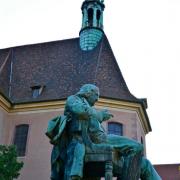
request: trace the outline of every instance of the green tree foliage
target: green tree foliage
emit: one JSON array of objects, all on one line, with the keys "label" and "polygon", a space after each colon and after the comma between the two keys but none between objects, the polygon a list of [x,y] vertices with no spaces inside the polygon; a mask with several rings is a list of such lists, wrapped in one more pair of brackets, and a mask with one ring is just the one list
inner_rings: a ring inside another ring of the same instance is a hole
[{"label": "green tree foliage", "polygon": [[23,166],[23,162],[18,162],[17,159],[17,154],[15,146],[11,145],[12,146],[8,146],[0,145],[0,180],[13,180],[13,178],[17,178],[19,176],[19,172],[20,170]]}]

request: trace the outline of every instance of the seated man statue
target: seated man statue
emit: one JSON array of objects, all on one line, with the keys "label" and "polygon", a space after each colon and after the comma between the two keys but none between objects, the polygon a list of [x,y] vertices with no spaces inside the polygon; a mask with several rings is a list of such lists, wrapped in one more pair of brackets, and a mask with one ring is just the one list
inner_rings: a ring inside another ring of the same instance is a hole
[{"label": "seated man statue", "polygon": [[46,135],[50,138],[50,142],[54,145],[52,152],[51,159],[51,179],[54,180],[79,180],[83,178],[84,157],[85,155],[86,147],[95,148],[93,147],[104,145],[111,146],[114,150],[116,157],[114,158],[113,165],[114,170],[118,176],[118,179],[125,180],[139,180],[139,178],[142,180],[161,180],[160,176],[157,173],[151,164],[143,155],[143,146],[139,143],[135,141],[122,136],[112,135],[107,135],[101,125],[101,122],[105,121],[114,116],[106,110],[98,110],[94,108],[94,105],[97,101],[99,97],[99,89],[94,85],[90,84],[86,84],[80,88],[80,91],[76,94],[68,97],[65,105],[64,115],[59,117],[55,118],[49,122],[48,129]]}]

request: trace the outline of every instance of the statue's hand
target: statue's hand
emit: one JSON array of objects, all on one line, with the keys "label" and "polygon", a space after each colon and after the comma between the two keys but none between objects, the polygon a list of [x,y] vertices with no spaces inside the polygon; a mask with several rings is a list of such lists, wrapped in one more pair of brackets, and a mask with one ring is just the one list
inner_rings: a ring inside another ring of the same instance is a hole
[{"label": "statue's hand", "polygon": [[103,119],[103,121],[109,120],[109,119],[113,117],[113,113],[112,115],[107,109],[105,109],[101,111]]}]

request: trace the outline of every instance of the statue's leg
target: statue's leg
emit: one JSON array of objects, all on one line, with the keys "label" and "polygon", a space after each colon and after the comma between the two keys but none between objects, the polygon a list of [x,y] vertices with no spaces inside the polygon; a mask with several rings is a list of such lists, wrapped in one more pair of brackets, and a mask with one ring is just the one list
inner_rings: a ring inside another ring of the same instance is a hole
[{"label": "statue's leg", "polygon": [[143,157],[142,159],[141,166],[141,175],[140,173],[141,180],[161,180],[161,178],[156,171],[150,161]]},{"label": "statue's leg", "polygon": [[143,153],[143,145],[139,143],[138,142],[123,136],[112,135],[108,135],[107,140],[107,142],[108,144],[113,146],[113,148],[120,152],[123,155],[136,154]]},{"label": "statue's leg", "polygon": [[72,164],[73,160],[73,156],[72,156],[74,148],[74,144],[71,143],[68,147],[67,150],[67,155],[65,167],[64,175],[64,179],[62,180],[70,180],[71,179],[70,174]]},{"label": "statue's leg", "polygon": [[81,143],[78,142],[75,147],[73,155],[72,153],[71,156],[74,156],[73,159],[71,170],[70,175],[72,178],[73,176],[77,177],[77,176],[81,178],[83,177],[83,171],[84,163],[85,149],[85,145]]},{"label": "statue's leg", "polygon": [[124,164],[123,166],[121,179],[124,180],[139,180],[140,174],[140,164],[142,157],[142,155],[140,154],[133,154],[135,155],[130,155],[126,157],[125,158]]},{"label": "statue's leg", "polygon": [[73,140],[69,145],[67,149],[67,161],[65,167],[65,173],[64,180],[68,180],[72,179],[77,180],[81,179],[83,176],[84,157],[85,155],[85,148],[84,144],[81,143],[76,140]]},{"label": "statue's leg", "polygon": [[[142,158],[143,146],[139,143],[131,139],[129,139],[125,137],[113,135],[108,135],[108,144],[112,145],[117,152],[119,153],[119,157],[123,156],[124,160],[123,167],[122,169],[119,169],[119,172],[115,172],[115,174],[120,174],[122,180],[128,180],[132,179],[134,180],[139,179],[139,175],[141,160]],[[115,161],[118,162],[117,158]],[[119,165],[119,167],[121,166],[122,168],[122,165]]]}]

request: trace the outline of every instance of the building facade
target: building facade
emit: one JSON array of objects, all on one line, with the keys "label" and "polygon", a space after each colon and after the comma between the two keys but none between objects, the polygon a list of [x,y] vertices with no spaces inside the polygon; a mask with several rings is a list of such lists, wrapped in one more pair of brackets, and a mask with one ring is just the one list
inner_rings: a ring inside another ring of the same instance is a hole
[{"label": "building facade", "polygon": [[100,90],[100,98],[95,107],[101,109],[105,107],[109,109],[114,116],[111,120],[103,124],[105,130],[109,133],[126,136],[145,144],[145,135],[151,131],[151,127],[146,110],[147,106],[146,99],[139,99],[132,95],[129,90],[119,68],[108,40],[103,29],[103,14],[105,6],[103,0],[85,0],[82,5],[82,27],[78,38],[22,46],[3,49],[0,50],[0,144],[16,144],[19,157],[24,163],[19,180],[31,180],[37,178],[41,180],[48,180],[50,175],[50,156],[52,147],[48,141],[48,139],[45,135],[48,121],[59,114],[63,114],[64,107],[66,99],[69,95],[76,93],[83,84],[91,83],[97,85]]}]

